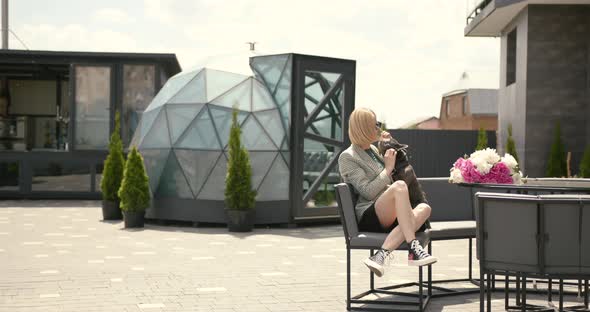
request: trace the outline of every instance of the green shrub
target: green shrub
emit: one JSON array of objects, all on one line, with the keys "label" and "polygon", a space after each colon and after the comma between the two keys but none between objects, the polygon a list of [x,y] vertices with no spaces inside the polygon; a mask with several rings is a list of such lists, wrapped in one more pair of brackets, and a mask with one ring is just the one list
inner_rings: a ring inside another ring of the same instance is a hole
[{"label": "green shrub", "polygon": [[505,152],[513,156],[518,163],[519,161],[516,149],[515,142],[512,136],[512,126],[513,125],[509,124],[508,129],[508,136],[505,150],[507,151]]},{"label": "green shrub", "polygon": [[123,211],[142,211],[148,208],[151,200],[150,195],[148,179],[145,169],[143,159],[135,146],[134,146],[128,156],[125,166],[123,178],[118,194],[121,201],[120,206]]},{"label": "green shrub", "polygon": [[238,111],[234,108],[232,116],[232,122],[229,140],[229,150],[228,169],[226,177],[225,194],[225,201],[227,209],[242,210],[254,209],[255,204],[255,198],[257,194],[256,190],[252,190],[251,181],[252,173],[248,151],[242,146],[240,138],[241,130],[237,119]]},{"label": "green shrub", "polygon": [[119,112],[116,112],[115,123],[115,128],[111,136],[109,144],[109,153],[104,163],[104,168],[101,183],[102,196],[104,200],[113,201],[119,201],[117,194],[120,188],[123,177],[124,164],[123,147],[120,135],[120,116]]},{"label": "green shrub", "polygon": [[488,147],[488,141],[487,134],[484,128],[482,126],[479,130],[478,135],[478,140],[476,148],[476,151],[484,149]]},{"label": "green shrub", "polygon": [[554,139],[551,149],[548,162],[546,173],[546,177],[565,177],[567,174],[566,157],[565,148],[563,143],[561,139],[561,129],[560,124],[561,123],[557,122],[555,130]]},{"label": "green shrub", "polygon": [[590,178],[590,145],[587,145],[582,160],[580,164],[580,172],[579,176],[582,178]]}]

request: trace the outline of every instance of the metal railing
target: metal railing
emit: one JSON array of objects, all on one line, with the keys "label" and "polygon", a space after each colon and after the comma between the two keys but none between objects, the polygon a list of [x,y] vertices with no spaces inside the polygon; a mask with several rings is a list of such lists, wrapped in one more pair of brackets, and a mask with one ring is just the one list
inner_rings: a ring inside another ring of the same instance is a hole
[{"label": "metal railing", "polygon": [[488,4],[492,2],[492,0],[482,0],[466,18],[466,24],[468,25],[473,19],[479,15]]}]

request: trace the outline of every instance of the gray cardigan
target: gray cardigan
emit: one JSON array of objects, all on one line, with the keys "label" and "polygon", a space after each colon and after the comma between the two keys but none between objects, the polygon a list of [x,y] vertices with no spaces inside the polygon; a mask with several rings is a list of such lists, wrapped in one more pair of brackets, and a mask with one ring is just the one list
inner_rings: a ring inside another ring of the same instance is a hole
[{"label": "gray cardigan", "polygon": [[[359,146],[352,144],[350,147],[343,151],[339,157],[339,170],[344,182],[351,183],[360,196],[356,206],[355,211],[358,222],[365,210],[371,206],[376,200],[386,189],[388,185],[393,183],[390,175],[364,150]],[[375,146],[371,145],[372,150],[383,160]]]}]

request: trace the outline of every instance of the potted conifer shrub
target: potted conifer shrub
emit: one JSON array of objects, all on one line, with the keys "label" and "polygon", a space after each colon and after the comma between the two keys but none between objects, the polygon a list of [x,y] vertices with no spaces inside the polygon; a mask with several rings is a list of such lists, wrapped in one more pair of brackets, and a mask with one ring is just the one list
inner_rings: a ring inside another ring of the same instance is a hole
[{"label": "potted conifer shrub", "polygon": [[103,220],[118,220],[122,219],[122,216],[119,204],[118,190],[119,190],[123,176],[124,164],[123,147],[120,135],[120,116],[119,112],[116,112],[115,123],[115,129],[111,136],[109,144],[109,153],[104,163],[104,169],[101,184],[102,195],[103,199],[102,204]]},{"label": "potted conifer shrub", "polygon": [[144,165],[143,159],[136,147],[133,147],[127,158],[124,171],[123,179],[118,194],[120,201],[121,210],[123,211],[125,228],[144,227],[145,212],[150,204],[150,195],[148,179]]},{"label": "potted conifer shrub", "polygon": [[230,232],[247,232],[252,231],[255,217],[255,199],[257,192],[252,189],[251,182],[252,172],[248,152],[242,144],[240,139],[241,131],[237,118],[238,112],[234,107],[229,140],[229,150],[228,169],[226,177],[225,199],[226,207],[226,214],[228,221],[228,228]]}]

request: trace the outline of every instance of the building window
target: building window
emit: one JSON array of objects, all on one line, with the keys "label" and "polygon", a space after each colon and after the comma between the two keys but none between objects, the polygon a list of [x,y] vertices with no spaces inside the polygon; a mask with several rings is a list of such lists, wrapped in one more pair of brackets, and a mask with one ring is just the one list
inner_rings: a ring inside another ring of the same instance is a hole
[{"label": "building window", "polygon": [[466,115],[467,113],[467,105],[466,96],[463,96],[462,99],[462,105],[463,115]]},{"label": "building window", "polygon": [[155,93],[155,65],[123,65],[123,103],[121,118],[121,123],[122,139],[125,147],[128,146],[138,125],[142,114],[154,97]]},{"label": "building window", "polygon": [[446,100],[445,101],[446,115],[449,116],[450,116],[450,104],[448,99]]},{"label": "building window", "polygon": [[517,29],[515,29],[508,34],[507,41],[507,49],[506,72],[506,86],[513,84],[516,80],[516,64],[517,42]]},{"label": "building window", "polygon": [[106,66],[76,66],[75,73],[75,143],[75,149],[106,149],[108,144],[110,120],[111,90],[111,68]]}]

